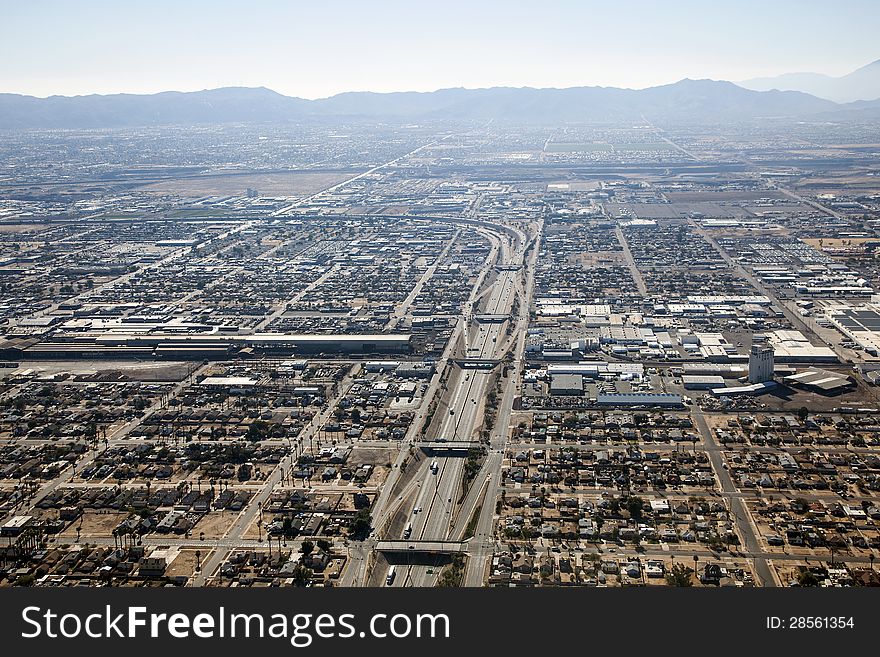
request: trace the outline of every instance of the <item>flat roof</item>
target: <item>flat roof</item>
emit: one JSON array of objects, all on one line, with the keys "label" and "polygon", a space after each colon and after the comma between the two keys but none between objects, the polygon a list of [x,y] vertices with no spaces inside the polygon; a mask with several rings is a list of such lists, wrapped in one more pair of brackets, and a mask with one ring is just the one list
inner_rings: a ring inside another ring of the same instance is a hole
[{"label": "flat roof", "polygon": [[253,386],[257,384],[257,380],[248,377],[238,376],[220,377],[222,376],[209,376],[202,380],[199,385],[206,386]]},{"label": "flat roof", "polygon": [[303,343],[310,342],[314,343],[327,342],[407,342],[411,340],[413,334],[279,334],[265,333],[263,334],[255,334],[243,337],[246,342],[294,342]]}]

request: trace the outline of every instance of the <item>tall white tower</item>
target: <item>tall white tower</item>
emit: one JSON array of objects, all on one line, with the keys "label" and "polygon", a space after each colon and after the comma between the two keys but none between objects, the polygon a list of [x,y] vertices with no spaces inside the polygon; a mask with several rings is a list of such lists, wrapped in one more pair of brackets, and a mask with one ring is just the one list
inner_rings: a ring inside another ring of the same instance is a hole
[{"label": "tall white tower", "polygon": [[752,345],[749,360],[749,366],[748,379],[750,383],[764,383],[772,380],[774,372],[774,351],[772,346],[766,345]]}]

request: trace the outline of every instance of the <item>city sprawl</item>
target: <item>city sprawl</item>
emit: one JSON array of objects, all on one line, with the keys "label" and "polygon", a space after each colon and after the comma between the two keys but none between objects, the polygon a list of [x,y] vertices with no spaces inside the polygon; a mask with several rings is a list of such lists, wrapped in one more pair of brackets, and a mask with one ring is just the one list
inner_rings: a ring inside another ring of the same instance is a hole
[{"label": "city sprawl", "polygon": [[679,586],[878,586],[873,560],[880,549],[880,179],[876,122],[769,119],[718,124],[626,122],[554,125],[485,121],[376,122],[331,118],[299,122],[0,133],[0,586]]}]

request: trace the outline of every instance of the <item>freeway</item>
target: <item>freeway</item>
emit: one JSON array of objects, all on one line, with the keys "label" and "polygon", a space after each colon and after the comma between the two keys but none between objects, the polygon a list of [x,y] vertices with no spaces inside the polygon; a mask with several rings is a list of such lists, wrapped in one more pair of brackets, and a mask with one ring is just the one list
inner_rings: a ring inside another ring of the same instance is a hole
[{"label": "freeway", "polygon": [[[521,293],[516,270],[504,271],[484,289],[484,283],[496,264],[518,264],[522,262],[526,236],[518,229],[467,219],[456,221],[443,218],[454,223],[476,224],[478,232],[487,237],[492,245],[490,252],[465,304],[462,320],[458,322],[439,361],[441,365],[433,377],[392,467],[391,472],[372,508],[374,533],[364,541],[348,542],[349,562],[340,580],[340,586],[367,585],[376,545],[380,538],[393,539],[401,536],[384,536],[395,517],[405,508],[411,520],[410,537],[414,540],[447,540],[456,521],[454,512],[463,474],[464,458],[451,457],[423,460],[402,486],[398,486],[417,439],[424,438],[425,424],[437,412],[444,413],[437,437],[452,441],[473,441],[491,374],[487,371],[459,372],[447,391],[446,373],[452,366],[453,355],[464,341],[465,357],[493,359],[506,352],[513,340],[505,340],[506,322],[481,327],[475,320],[478,303],[484,304],[484,312],[492,314],[509,314],[514,297]],[[413,566],[402,576],[395,578],[395,585],[430,585],[427,568]],[[443,404],[436,399],[445,392]]]},{"label": "freeway", "polygon": [[[420,406],[410,426],[387,479],[372,508],[374,533],[365,541],[353,541],[349,543],[349,563],[342,575],[340,582],[341,586],[365,585],[373,552],[378,538],[404,503],[421,484],[428,464],[424,463],[402,490],[397,491],[397,483],[404,471],[404,465],[409,459],[412,445],[423,432],[425,422],[432,417],[435,399],[441,392],[446,384],[444,378],[445,366],[451,366],[452,358],[470,325],[465,316],[464,321],[458,322],[438,362],[441,366],[431,379]],[[502,238],[488,230],[480,229],[490,240],[492,247],[465,306],[469,308],[473,307],[493,263],[503,251]]]},{"label": "freeway", "polygon": [[[438,456],[419,473],[421,484],[418,488],[409,525],[409,538],[416,540],[448,540],[455,529],[468,521],[468,517],[455,512],[463,480],[465,459],[454,456]],[[475,433],[480,427],[481,414],[485,412],[485,399],[494,376],[492,371],[472,370],[459,372],[458,378],[448,400],[449,413],[440,424],[439,437],[451,441],[475,441]],[[473,307],[465,313],[466,335],[466,354],[468,358],[487,359],[501,358],[506,350],[504,338],[507,323],[479,324],[475,321]],[[500,271],[490,286],[484,309],[486,314],[509,314],[517,291],[518,270]],[[394,586],[433,586],[437,572],[422,565],[409,565],[394,582]],[[520,240],[520,247],[507,255],[507,242],[501,240],[501,264],[521,264],[523,257],[522,246],[525,240]],[[487,458],[488,468],[500,472],[501,452],[492,448]],[[484,488],[483,481],[475,480],[472,485],[479,490]],[[512,408],[512,398],[506,392],[505,400],[509,399]]]},{"label": "freeway", "polygon": [[[489,451],[483,466],[471,489],[480,491],[473,495],[469,495],[462,507],[456,537],[465,540],[470,520],[477,513],[463,584],[467,586],[482,586],[486,563],[494,548],[492,540],[495,517],[495,502],[498,498],[501,487],[501,473],[503,458],[510,435],[509,428],[513,406],[521,381],[522,364],[524,356],[530,304],[534,287],[534,274],[538,251],[537,245],[532,251],[526,269],[526,279],[519,284],[519,292],[523,300],[513,336],[516,341],[510,376],[507,380],[494,429],[490,437]],[[485,483],[481,486],[477,485],[485,475]],[[543,226],[538,227],[538,236],[542,231]]]}]

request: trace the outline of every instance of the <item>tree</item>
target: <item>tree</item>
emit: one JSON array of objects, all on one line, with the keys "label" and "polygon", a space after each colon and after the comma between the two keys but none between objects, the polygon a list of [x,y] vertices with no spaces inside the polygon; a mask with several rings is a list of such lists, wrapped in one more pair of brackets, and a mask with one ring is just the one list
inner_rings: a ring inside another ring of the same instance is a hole
[{"label": "tree", "polygon": [[259,441],[267,438],[271,431],[271,427],[267,422],[257,419],[249,427],[247,433],[247,439],[251,441]]},{"label": "tree", "polygon": [[299,587],[306,587],[310,583],[313,573],[310,569],[298,563],[293,570],[291,575],[294,586]]},{"label": "tree", "polygon": [[332,544],[328,541],[324,539],[320,539],[316,541],[317,548],[326,553],[330,552],[332,548]]},{"label": "tree", "polygon": [[644,502],[642,498],[637,496],[629,496],[626,501],[626,507],[631,517],[637,521],[642,518]]},{"label": "tree", "polygon": [[802,587],[815,587],[819,585],[819,581],[815,575],[810,569],[805,569],[799,573],[798,578],[798,584]]},{"label": "tree", "polygon": [[678,564],[673,564],[666,576],[667,585],[681,587],[689,587],[693,586],[691,575],[694,571],[690,568],[680,563]]},{"label": "tree", "polygon": [[372,522],[372,518],[368,508],[361,508],[354,516],[349,526],[349,530],[351,537],[357,540],[361,540],[367,537],[371,528]]},{"label": "tree", "polygon": [[307,540],[303,542],[301,547],[301,551],[303,555],[307,556],[313,552],[315,546],[312,541]]}]

